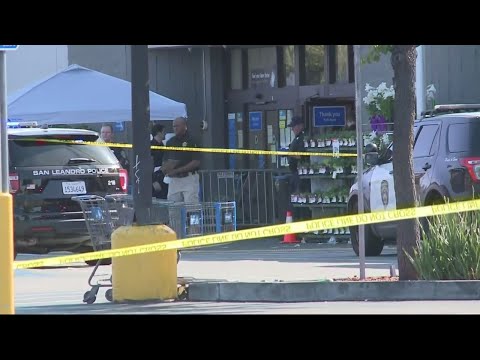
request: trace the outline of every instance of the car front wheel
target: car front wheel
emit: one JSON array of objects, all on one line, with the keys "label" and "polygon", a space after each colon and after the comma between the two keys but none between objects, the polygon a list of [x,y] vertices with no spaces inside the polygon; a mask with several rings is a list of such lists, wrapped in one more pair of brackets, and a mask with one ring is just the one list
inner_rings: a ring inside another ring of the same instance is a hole
[{"label": "car front wheel", "polygon": [[[383,239],[375,235],[372,228],[368,225],[364,225],[365,233],[365,256],[379,256],[383,249],[384,243]],[[359,256],[359,227],[357,226],[350,227],[352,247],[356,255]],[[354,200],[351,206],[352,211],[356,211],[358,209],[357,200]]]}]

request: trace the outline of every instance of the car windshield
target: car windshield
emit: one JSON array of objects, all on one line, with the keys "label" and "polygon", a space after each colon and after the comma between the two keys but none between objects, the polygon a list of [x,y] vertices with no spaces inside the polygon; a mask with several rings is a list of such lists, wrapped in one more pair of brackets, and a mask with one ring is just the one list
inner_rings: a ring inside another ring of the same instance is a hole
[{"label": "car windshield", "polygon": [[[71,159],[95,159],[95,165],[108,165],[115,164],[119,161],[108,147],[78,144],[54,143],[43,141],[41,139],[24,141],[19,138],[10,139],[9,143],[10,165],[17,167],[42,166],[63,166],[68,165]],[[61,136],[61,139],[68,140],[96,141],[96,137],[94,139],[84,135],[80,136],[69,136]],[[59,136],[51,136],[50,139],[59,139]],[[46,139],[46,135],[41,138]]]}]

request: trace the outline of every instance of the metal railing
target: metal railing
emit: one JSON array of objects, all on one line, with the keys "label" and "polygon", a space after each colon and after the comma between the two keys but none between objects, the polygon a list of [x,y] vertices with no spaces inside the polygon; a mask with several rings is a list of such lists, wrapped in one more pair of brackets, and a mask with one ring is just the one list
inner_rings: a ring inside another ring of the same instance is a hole
[{"label": "metal railing", "polygon": [[236,201],[237,228],[243,228],[257,226],[263,226],[276,224],[280,218],[276,202],[275,189],[275,176],[285,174],[285,171],[272,169],[244,169],[240,170],[204,170],[200,171],[200,184],[202,201],[211,202],[223,202]]}]

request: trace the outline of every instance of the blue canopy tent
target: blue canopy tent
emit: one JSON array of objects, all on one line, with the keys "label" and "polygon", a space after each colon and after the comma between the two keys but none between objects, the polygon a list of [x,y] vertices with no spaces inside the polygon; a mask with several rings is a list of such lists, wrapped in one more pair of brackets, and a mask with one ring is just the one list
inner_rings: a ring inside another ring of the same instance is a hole
[{"label": "blue canopy tent", "polygon": [[[132,104],[131,83],[127,81],[111,76],[74,64],[64,70],[26,87],[8,96],[8,120],[17,122],[26,121],[35,121],[39,124],[78,124],[131,121],[132,115]],[[150,120],[172,120],[180,116],[187,116],[186,105],[150,91]]]}]

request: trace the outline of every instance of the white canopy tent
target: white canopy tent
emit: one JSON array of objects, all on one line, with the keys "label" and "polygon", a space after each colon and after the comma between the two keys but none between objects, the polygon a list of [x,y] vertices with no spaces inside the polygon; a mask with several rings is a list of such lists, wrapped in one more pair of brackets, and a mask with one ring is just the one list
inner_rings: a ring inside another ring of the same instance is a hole
[{"label": "white canopy tent", "polygon": [[[75,64],[49,77],[26,87],[8,96],[8,120],[17,122],[26,121],[35,121],[39,124],[81,124],[107,122],[116,122],[131,121],[132,115],[132,102],[131,83],[127,81],[111,76]],[[150,120],[172,120],[180,116],[187,116],[186,105],[150,91]]]}]

